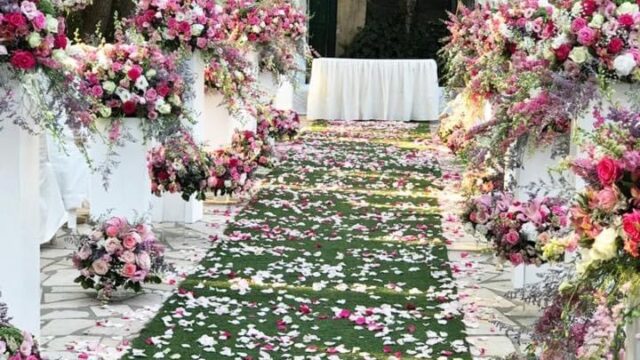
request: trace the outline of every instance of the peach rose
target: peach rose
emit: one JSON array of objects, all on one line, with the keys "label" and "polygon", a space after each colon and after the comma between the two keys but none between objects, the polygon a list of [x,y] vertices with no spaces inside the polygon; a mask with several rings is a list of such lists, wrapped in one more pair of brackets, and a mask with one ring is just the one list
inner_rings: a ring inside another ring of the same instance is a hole
[{"label": "peach rose", "polygon": [[127,249],[134,249],[141,240],[140,236],[137,232],[132,232],[125,235],[122,242],[123,246]]},{"label": "peach rose", "polygon": [[143,270],[147,271],[150,269],[151,265],[151,259],[149,255],[145,252],[143,252],[136,256],[136,262],[139,267]]},{"label": "peach rose", "polygon": [[105,249],[109,254],[113,254],[121,250],[122,248],[120,241],[117,238],[111,237],[106,240],[105,245]]},{"label": "peach rose", "polygon": [[124,251],[120,256],[120,260],[126,263],[135,263],[136,261],[136,257],[134,253],[130,251]]},{"label": "peach rose", "polygon": [[97,259],[99,260],[95,260],[92,264],[92,271],[96,274],[101,276],[106,274],[109,270],[109,264],[103,260],[101,259]]},{"label": "peach rose", "polygon": [[125,264],[122,270],[122,275],[128,278],[130,278],[134,276],[137,270],[137,266],[131,263],[126,263],[128,264]]}]

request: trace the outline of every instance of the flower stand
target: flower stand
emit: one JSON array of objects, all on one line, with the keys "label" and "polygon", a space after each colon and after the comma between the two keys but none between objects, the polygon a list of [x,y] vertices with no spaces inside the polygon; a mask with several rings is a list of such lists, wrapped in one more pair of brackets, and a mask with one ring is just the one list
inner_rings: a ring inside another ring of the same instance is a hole
[{"label": "flower stand", "polygon": [[550,145],[535,147],[527,145],[522,151],[520,158],[516,160],[517,166],[506,171],[505,177],[514,184],[514,194],[517,199],[522,200],[528,200],[529,187],[533,184],[545,184],[544,190],[546,194],[552,196],[557,195],[562,190],[558,187],[553,185],[553,177],[549,170],[558,167],[564,156],[559,156],[554,154],[554,145]]},{"label": "flower stand", "polygon": [[205,94],[204,113],[204,117],[202,125],[202,140],[208,150],[215,150],[223,147],[230,146],[234,129],[234,121],[233,116],[229,113],[222,94],[217,91],[210,91]]},{"label": "flower stand", "polygon": [[289,80],[275,75],[269,72],[260,72],[258,76],[258,83],[261,91],[265,92],[265,102],[271,102],[272,100],[274,108],[281,110],[293,110],[294,90],[293,86]]},{"label": "flower stand", "polygon": [[[13,318],[12,324],[37,336],[40,332],[40,245],[38,240],[39,226],[40,177],[39,146],[39,137],[31,135],[9,120],[1,123],[0,138],[0,174],[6,175],[0,177],[0,187],[2,191],[2,201],[0,201],[0,228],[2,232],[0,239],[2,250],[0,254],[0,289],[3,301],[7,303],[9,310],[9,316]],[[21,93],[19,84],[9,84],[8,88],[15,89],[14,93],[18,98]],[[22,105],[18,110],[28,119],[29,117]],[[3,90],[0,86],[0,97]]]},{"label": "flower stand", "polygon": [[[125,140],[124,145],[114,147],[118,164],[114,166],[108,180],[108,189],[104,188],[102,175],[98,173],[92,174],[90,198],[91,216],[95,218],[108,214],[115,216],[124,216],[132,221],[148,213],[151,203],[151,184],[147,168],[146,157],[151,144],[143,144],[143,134],[139,125],[142,120],[137,118],[124,118],[122,122],[122,131],[128,133],[136,141]],[[103,140],[92,144],[90,151],[91,156],[98,164],[106,159],[109,149],[108,145]],[[104,122],[97,125],[101,131],[106,131],[108,123]]]},{"label": "flower stand", "polygon": [[[191,110],[195,120],[193,127],[193,135],[195,140],[200,142],[206,140],[207,132],[207,112],[205,108],[206,101],[205,94],[205,79],[204,75],[205,63],[200,53],[196,52],[190,56],[187,62],[188,70],[192,86],[191,89],[191,98],[186,101],[186,107]],[[202,201],[192,199],[186,203],[179,195],[173,194],[165,194],[160,198],[153,196],[153,203],[152,220],[155,222],[180,222],[193,223],[202,220],[204,211]]]},{"label": "flower stand", "polygon": [[625,330],[627,337],[625,345],[625,359],[640,359],[640,341],[635,334],[640,334],[640,319],[635,319],[631,324],[627,325]]},{"label": "flower stand", "polygon": [[512,275],[512,287],[515,289],[521,289],[527,286],[536,284],[542,281],[545,273],[549,271],[550,265],[548,264],[543,264],[539,266],[521,264],[513,268]]}]

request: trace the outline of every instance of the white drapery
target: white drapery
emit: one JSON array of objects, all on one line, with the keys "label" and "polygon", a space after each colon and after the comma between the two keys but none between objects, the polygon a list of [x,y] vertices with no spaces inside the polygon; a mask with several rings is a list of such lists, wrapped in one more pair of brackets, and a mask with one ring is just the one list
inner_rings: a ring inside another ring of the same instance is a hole
[{"label": "white drapery", "polygon": [[438,86],[437,63],[433,60],[384,60],[323,58],[313,60],[312,75],[308,99],[307,117],[312,120],[320,119],[331,120],[398,120],[402,121],[419,120],[438,120],[440,92]]}]

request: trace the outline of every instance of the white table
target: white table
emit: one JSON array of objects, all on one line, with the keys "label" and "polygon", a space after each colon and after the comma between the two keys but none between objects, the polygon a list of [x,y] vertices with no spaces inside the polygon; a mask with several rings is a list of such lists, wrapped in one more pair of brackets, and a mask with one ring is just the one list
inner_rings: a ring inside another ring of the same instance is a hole
[{"label": "white table", "polygon": [[438,85],[437,64],[434,60],[383,60],[320,58],[313,61],[311,84],[309,89],[307,118],[311,120],[319,119],[332,120],[397,120],[401,121],[420,120],[438,120],[440,92]]}]

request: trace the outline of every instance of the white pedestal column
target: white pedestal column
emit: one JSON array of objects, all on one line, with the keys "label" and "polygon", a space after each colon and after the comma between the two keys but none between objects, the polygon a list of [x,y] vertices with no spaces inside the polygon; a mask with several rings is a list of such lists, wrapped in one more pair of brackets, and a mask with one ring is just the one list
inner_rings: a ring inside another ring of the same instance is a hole
[{"label": "white pedestal column", "polygon": [[[185,104],[195,118],[195,123],[192,130],[192,135],[197,142],[201,142],[206,140],[206,128],[205,124],[206,120],[205,101],[205,74],[204,76],[205,64],[200,52],[196,52],[191,55],[187,61],[191,89],[189,99]],[[153,196],[152,220],[156,222],[178,222],[193,223],[203,219],[203,202],[192,199],[188,202],[183,200],[179,194],[164,194],[160,198]]]},{"label": "white pedestal column", "polygon": [[[550,170],[559,166],[562,160],[562,156],[553,157],[553,145],[541,146],[536,147],[527,146],[523,155],[521,165],[519,168],[509,170],[507,176],[513,176],[515,180],[516,186],[514,193],[515,197],[519,200],[525,201],[529,199],[528,193],[530,185],[543,183],[548,185],[552,184],[554,180]],[[557,196],[561,190],[557,187],[551,186],[546,186],[542,195]]]},{"label": "white pedestal column", "polygon": [[293,109],[294,95],[294,87],[288,79],[279,79],[271,73],[265,72],[260,72],[258,76],[258,82],[260,89],[265,95],[265,102],[273,102],[273,106],[277,109],[282,110],[289,110]]},{"label": "white pedestal column", "polygon": [[544,264],[540,266],[530,265],[526,265],[522,264],[514,267],[512,274],[512,285],[514,289],[520,289],[526,286],[536,284],[543,280],[544,274],[549,271],[549,264]]},{"label": "white pedestal column", "polygon": [[217,91],[208,91],[205,96],[204,113],[205,114],[202,126],[203,141],[208,150],[215,150],[220,148],[230,146],[235,124],[232,116],[229,112],[224,101],[223,95]]},{"label": "white pedestal column", "polygon": [[[1,299],[9,306],[9,316],[13,318],[11,323],[38,336],[40,331],[40,256],[38,236],[39,218],[40,179],[39,174],[39,137],[31,135],[10,121],[1,122],[0,139],[0,187],[2,194],[0,204],[0,228],[2,232],[0,239],[0,284]],[[14,85],[13,89],[20,88]],[[22,93],[19,89],[16,93]]]},{"label": "white pedestal column", "polygon": [[[151,201],[151,183],[147,168],[146,155],[151,146],[143,143],[143,134],[139,125],[142,120],[137,118],[124,118],[122,122],[123,131],[130,133],[135,142],[128,141],[121,147],[115,147],[114,151],[118,154],[117,159],[119,164],[115,166],[109,179],[108,189],[104,188],[101,174],[92,174],[91,183],[90,208],[92,217],[98,217],[108,213],[113,216],[124,216],[132,220],[147,214],[150,209]],[[107,157],[108,145],[99,140],[92,145],[90,152],[93,159],[99,163]],[[105,129],[106,124],[97,124],[101,129]]]}]

